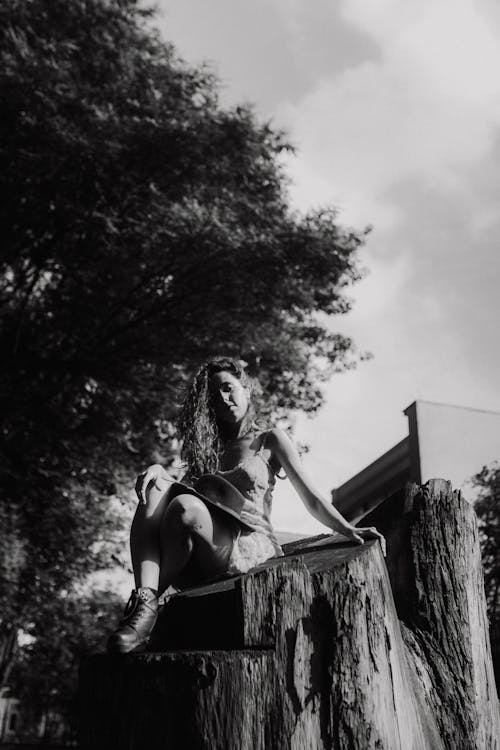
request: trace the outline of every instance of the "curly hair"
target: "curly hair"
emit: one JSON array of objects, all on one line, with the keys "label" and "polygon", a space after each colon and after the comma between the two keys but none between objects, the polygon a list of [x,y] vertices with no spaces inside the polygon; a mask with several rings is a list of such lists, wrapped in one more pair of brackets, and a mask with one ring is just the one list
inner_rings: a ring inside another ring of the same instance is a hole
[{"label": "curly hair", "polygon": [[[230,357],[215,357],[202,364],[195,374],[181,407],[178,423],[179,434],[183,441],[181,452],[181,457],[185,461],[188,475],[192,480],[206,473],[213,473],[218,469],[223,447],[223,436],[215,415],[210,395],[210,379],[217,372],[228,371],[242,382],[245,386],[250,387],[251,383],[241,362]],[[254,414],[251,400],[246,418],[248,424],[252,423]]]}]

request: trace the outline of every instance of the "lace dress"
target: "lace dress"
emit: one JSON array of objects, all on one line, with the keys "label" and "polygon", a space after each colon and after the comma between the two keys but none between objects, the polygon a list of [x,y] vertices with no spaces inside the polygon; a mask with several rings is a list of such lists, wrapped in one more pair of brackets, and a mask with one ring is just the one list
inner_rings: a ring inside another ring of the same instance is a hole
[{"label": "lace dress", "polygon": [[241,527],[237,529],[227,568],[227,576],[242,573],[272,557],[283,556],[283,552],[276,539],[270,520],[272,504],[272,494],[276,479],[274,472],[263,454],[264,442],[256,453],[241,460],[237,466],[230,470],[216,472],[238,489],[246,500],[241,513],[241,519],[249,528]]}]

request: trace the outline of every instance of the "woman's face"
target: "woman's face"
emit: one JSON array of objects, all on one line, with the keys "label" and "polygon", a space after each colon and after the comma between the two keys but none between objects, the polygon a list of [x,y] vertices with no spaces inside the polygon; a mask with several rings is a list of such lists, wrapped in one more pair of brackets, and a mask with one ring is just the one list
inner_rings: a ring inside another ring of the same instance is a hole
[{"label": "woman's face", "polygon": [[210,380],[210,393],[214,410],[217,420],[230,424],[238,424],[244,417],[248,411],[250,395],[248,389],[243,385],[241,381],[230,372],[226,371],[222,371],[214,374]]}]

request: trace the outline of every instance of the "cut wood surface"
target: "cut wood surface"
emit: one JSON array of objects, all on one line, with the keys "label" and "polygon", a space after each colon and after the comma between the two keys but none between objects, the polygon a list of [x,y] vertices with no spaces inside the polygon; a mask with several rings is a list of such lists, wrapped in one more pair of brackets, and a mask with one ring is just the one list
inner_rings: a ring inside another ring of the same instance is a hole
[{"label": "cut wood surface", "polygon": [[423,488],[411,487],[403,514],[395,524],[386,564],[377,541],[360,546],[340,542],[338,537],[322,536],[285,545],[286,557],[273,559],[246,575],[193,589],[171,598],[164,607],[155,630],[151,653],[140,655],[96,655],[83,662],[81,674],[81,750],[148,750],[171,749],[270,750],[330,748],[337,750],[500,750],[500,715],[491,662],[476,521],[472,508],[443,480],[434,480]]}]

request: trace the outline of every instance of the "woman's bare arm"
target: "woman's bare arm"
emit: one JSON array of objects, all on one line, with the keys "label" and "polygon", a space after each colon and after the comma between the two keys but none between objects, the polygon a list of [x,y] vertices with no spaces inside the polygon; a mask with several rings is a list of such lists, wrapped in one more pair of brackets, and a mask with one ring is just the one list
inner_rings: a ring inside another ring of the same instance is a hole
[{"label": "woman's bare arm", "polygon": [[328,527],[361,544],[367,539],[374,538],[379,538],[385,555],[385,539],[374,527],[362,528],[355,527],[349,523],[331,503],[327,502],[313,485],[303,468],[298,452],[286,434],[278,428],[273,428],[268,434],[266,445],[272,452],[274,458],[280,463],[302,501],[312,516]]}]

